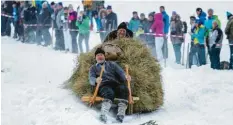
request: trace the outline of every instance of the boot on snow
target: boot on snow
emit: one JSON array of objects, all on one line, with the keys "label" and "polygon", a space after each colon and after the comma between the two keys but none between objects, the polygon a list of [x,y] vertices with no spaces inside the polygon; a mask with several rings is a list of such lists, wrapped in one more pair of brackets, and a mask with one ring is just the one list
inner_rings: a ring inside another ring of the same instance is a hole
[{"label": "boot on snow", "polygon": [[112,101],[108,99],[104,99],[101,106],[101,111],[100,120],[105,123],[107,122],[107,114],[108,114],[112,104]]},{"label": "boot on snow", "polygon": [[117,115],[116,120],[122,123],[124,118],[127,107],[127,105],[128,101],[126,100],[121,100],[120,102],[119,100],[118,107],[118,111]]}]

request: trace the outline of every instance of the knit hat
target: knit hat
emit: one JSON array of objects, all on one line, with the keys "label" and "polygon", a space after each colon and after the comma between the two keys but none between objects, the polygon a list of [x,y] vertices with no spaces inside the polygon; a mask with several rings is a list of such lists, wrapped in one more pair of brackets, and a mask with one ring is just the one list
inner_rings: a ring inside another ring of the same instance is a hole
[{"label": "knit hat", "polygon": [[108,5],[107,8],[108,9],[112,9],[112,6]]},{"label": "knit hat", "polygon": [[145,18],[145,14],[143,13],[141,13],[140,16],[144,16]]},{"label": "knit hat", "polygon": [[95,56],[98,54],[103,53],[101,54],[105,55],[105,51],[100,48],[97,48],[95,52]]},{"label": "knit hat", "polygon": [[137,11],[133,11],[133,14],[137,14]]},{"label": "knit hat", "polygon": [[230,12],[228,12],[227,10],[226,15],[228,19],[232,16],[233,16]]},{"label": "knit hat", "polygon": [[172,15],[176,15],[177,14],[176,11],[172,11]]},{"label": "knit hat", "polygon": [[209,10],[208,8],[208,13],[210,11],[214,12],[214,11],[211,7]]},{"label": "knit hat", "polygon": [[150,16],[154,17],[155,12],[151,12],[151,14],[150,12],[148,16]]},{"label": "knit hat", "polygon": [[55,5],[55,2],[53,1],[52,0],[51,5]]},{"label": "knit hat", "polygon": [[127,24],[124,22],[122,22],[118,27],[117,29],[125,29],[126,31],[127,27]]},{"label": "knit hat", "polygon": [[63,6],[63,3],[61,2],[59,2],[58,5]]}]

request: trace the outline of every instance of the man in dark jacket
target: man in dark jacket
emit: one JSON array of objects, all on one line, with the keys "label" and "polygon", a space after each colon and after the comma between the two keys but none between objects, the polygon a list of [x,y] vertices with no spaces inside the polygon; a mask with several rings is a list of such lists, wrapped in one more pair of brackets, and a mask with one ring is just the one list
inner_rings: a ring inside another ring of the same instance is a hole
[{"label": "man in dark jacket", "polygon": [[[15,2],[11,1],[5,1],[5,14],[11,16],[12,16],[13,12],[13,3]],[[6,26],[5,31],[5,35],[10,36],[11,34],[11,28],[12,18],[10,17],[5,17],[6,19],[6,25],[5,23]]]},{"label": "man in dark jacket", "polygon": [[[155,43],[155,39],[154,35],[148,34],[146,36],[146,40],[148,48],[151,49],[151,50],[153,57],[156,57],[156,50]],[[148,22],[146,29],[145,28],[145,33],[153,33],[152,29],[151,31],[150,29],[154,22],[154,16],[155,12],[151,12],[151,14],[150,12],[148,16],[148,20],[147,24]]]},{"label": "man in dark jacket", "polygon": [[230,69],[233,69],[233,15],[229,12],[227,12],[227,16],[228,20],[229,20],[225,29],[225,33],[227,36],[228,41],[229,39],[230,49]]},{"label": "man in dark jacket", "polygon": [[107,10],[108,15],[106,17],[106,28],[108,32],[108,33],[112,31],[117,29],[117,25],[118,25],[117,21],[117,17],[116,12],[115,14],[112,10],[112,8],[113,7],[109,6],[108,5]]},{"label": "man in dark jacket", "polygon": [[106,37],[104,41],[104,42],[111,41],[118,38],[133,38],[133,32],[131,30],[127,29],[127,24],[124,22],[123,22],[118,26],[117,30],[115,30],[109,33]]},{"label": "man in dark jacket", "polygon": [[[51,44],[52,43],[51,39],[51,35],[50,34],[49,29],[51,26],[51,14],[48,7],[48,3],[46,2],[45,1],[42,5],[42,9],[38,17],[38,22],[39,26],[37,27],[41,30],[41,34],[43,37],[43,39],[45,42],[44,46],[47,46]],[[41,44],[39,40],[38,42],[40,43],[36,43],[40,45]]]},{"label": "man in dark jacket", "polygon": [[[123,122],[123,121],[127,107],[128,101],[128,90],[126,86],[126,82],[127,80],[131,81],[131,77],[126,75],[121,67],[115,63],[110,61],[105,61],[105,51],[100,48],[98,48],[95,53],[95,56],[97,63],[93,65],[90,69],[89,74],[89,81],[92,86],[96,86],[96,83],[100,83],[100,87],[98,93],[99,96],[104,98],[103,103],[102,101],[100,120],[104,122],[108,121],[107,120],[107,114],[109,111],[113,102],[115,97],[119,98],[118,107],[117,119],[119,122]],[[102,65],[104,67],[104,71],[102,77],[99,77],[100,75]]]},{"label": "man in dark jacket", "polygon": [[211,68],[216,69],[220,69],[220,56],[221,46],[223,38],[223,33],[221,29],[219,28],[218,23],[217,21],[213,21],[212,25],[213,29],[212,30],[209,34],[209,48],[210,46],[209,51],[211,66]]}]

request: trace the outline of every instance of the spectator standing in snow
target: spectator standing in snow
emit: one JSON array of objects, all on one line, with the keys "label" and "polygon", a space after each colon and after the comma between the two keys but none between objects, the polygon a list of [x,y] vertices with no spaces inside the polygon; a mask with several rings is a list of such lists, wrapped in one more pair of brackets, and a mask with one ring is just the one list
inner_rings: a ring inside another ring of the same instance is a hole
[{"label": "spectator standing in snow", "polygon": [[100,31],[100,36],[101,42],[103,42],[107,34],[106,33],[107,29],[106,28],[107,19],[106,21],[107,11],[106,9],[101,9],[99,12],[99,17],[101,22],[100,26],[101,24]]},{"label": "spectator standing in snow", "polygon": [[[173,14],[171,21],[170,28],[171,34],[170,32],[171,36],[171,40],[172,42],[175,55],[176,61],[177,64],[181,64],[181,48],[183,41],[184,43],[183,33],[182,28],[183,30],[183,24],[181,20],[179,15],[175,13],[176,14]],[[181,36],[183,37],[180,37]]]},{"label": "spectator standing in snow", "polygon": [[72,53],[78,53],[77,39],[78,31],[74,31],[79,29],[78,28],[76,25],[77,17],[77,12],[75,11],[74,10],[72,5],[70,3],[69,8],[69,19],[68,17],[69,21],[69,29],[72,29],[70,32],[71,37],[72,49],[71,48]]},{"label": "spectator standing in snow", "polygon": [[205,28],[201,22],[202,21],[197,19],[196,22],[195,26],[196,25],[194,32],[194,33],[191,34],[191,36],[194,41],[194,45],[196,45],[198,49],[198,55],[199,65],[202,66],[200,65],[204,65],[206,64],[205,49],[205,45],[204,41],[205,37]]},{"label": "spectator standing in snow", "polygon": [[18,2],[14,2],[13,5],[13,14],[12,12],[13,18],[14,32],[13,38],[15,39],[18,37],[18,33],[17,30],[18,32],[18,27],[19,13],[19,6]]},{"label": "spectator standing in snow", "polygon": [[163,20],[164,28],[163,28],[165,36],[164,37],[163,49],[162,54],[163,52],[163,58],[166,59],[168,58],[168,44],[167,46],[168,42],[168,37],[167,37],[169,30],[169,17],[165,10],[165,7],[164,6],[160,6],[160,14],[161,12],[163,16]]},{"label": "spectator standing in snow", "polygon": [[55,21],[56,19],[56,25],[57,27],[55,31],[56,42],[55,45],[55,50],[65,50],[64,38],[63,27],[64,22],[65,18],[64,17],[64,12],[63,5],[60,1],[57,6],[57,13]]},{"label": "spectator standing in snow", "polygon": [[227,38],[229,41],[230,46],[229,44],[230,47],[230,69],[233,69],[233,15],[229,12],[227,12],[227,17],[228,21],[227,25],[225,29],[225,33],[227,36]]},{"label": "spectator standing in snow", "polygon": [[[144,13],[141,13],[140,16],[140,24],[142,27],[144,33],[149,33],[149,29],[150,29],[148,21],[148,19],[146,18]],[[146,40],[146,34],[141,34],[140,37],[140,39],[146,43],[147,43]]]},{"label": "spectator standing in snow", "polygon": [[206,18],[206,13],[201,9],[203,8],[197,8],[196,11],[196,13],[200,22],[200,23],[204,25]]},{"label": "spectator standing in snow", "polygon": [[[38,17],[38,24],[42,26],[37,27],[40,28],[41,34],[43,37],[44,42],[45,42],[44,46],[48,46],[51,45],[52,41],[51,40],[51,35],[49,31],[49,29],[51,26],[51,14],[48,7],[48,3],[46,2],[45,1],[42,5],[42,9]],[[41,44],[38,40],[39,43],[36,43],[40,45]]]},{"label": "spectator standing in snow", "polygon": [[118,25],[117,21],[117,17],[116,12],[115,14],[112,10],[112,6],[108,6],[107,9],[108,16],[107,14],[106,19],[106,24],[107,34],[114,30],[116,30]]},{"label": "spectator standing in snow", "polygon": [[90,29],[90,24],[89,26],[90,21],[89,17],[84,14],[84,11],[80,11],[79,17],[76,23],[76,27],[77,25],[79,29],[79,35],[78,42],[80,53],[81,53],[85,52],[83,50],[82,44],[83,40],[85,41],[86,51],[87,52],[89,52],[89,45]]},{"label": "spectator standing in snow", "polygon": [[[5,1],[5,7],[4,11],[5,9],[5,14],[11,16],[12,16],[13,12],[13,5],[14,1]],[[3,25],[6,25],[5,30],[5,31],[4,35],[11,36],[11,28],[12,18],[10,17],[5,17],[6,20],[6,24]]]},{"label": "spectator standing in snow", "polygon": [[216,69],[220,69],[220,53],[222,44],[223,36],[223,31],[219,28],[218,23],[217,21],[213,21],[212,23],[212,27],[213,27],[211,31],[209,33],[209,51],[211,66],[211,68]]},{"label": "spectator standing in snow", "polygon": [[64,38],[65,48],[66,52],[70,51],[70,50],[71,46],[70,48],[71,44],[70,36],[69,33],[70,35],[69,30],[69,22],[68,21],[69,11],[68,7],[64,7],[64,19],[63,28],[63,32],[65,37]]},{"label": "spectator standing in snow", "polygon": [[[156,52],[155,41],[156,43],[154,35],[149,34],[147,35],[146,36],[146,42],[149,49],[151,50],[153,57],[156,57]],[[152,12],[148,14],[148,20],[147,24],[148,22],[147,26],[149,26],[145,29],[145,33],[154,33],[154,32],[151,28],[154,22],[154,16],[155,12]]]},{"label": "spectator standing in snow", "polygon": [[[198,48],[197,44],[194,44],[194,38],[191,37],[191,44],[189,56],[189,68],[193,67],[192,66],[192,65],[196,65],[198,66],[199,64],[198,59],[198,55],[197,51],[198,53]],[[194,16],[190,16],[190,21],[191,29],[190,34],[193,34],[195,30],[196,26],[195,27],[196,17]]]},{"label": "spectator standing in snow", "polygon": [[151,27],[152,31],[154,31],[156,35],[155,36],[155,41],[156,51],[157,59],[160,63],[164,58],[163,57],[162,47],[163,49],[164,39],[164,30],[163,15],[160,13],[156,13],[154,16],[154,22],[152,26]]},{"label": "spectator standing in snow", "polygon": [[136,33],[138,30],[140,23],[139,16],[138,18],[138,14],[135,10],[133,13],[133,17],[131,19],[129,23],[128,28],[130,30],[134,33]]},{"label": "spectator standing in snow", "polygon": [[206,29],[206,42],[208,50],[211,48],[208,46],[209,44],[208,45],[209,41],[209,32],[213,29],[212,24],[215,20],[218,24],[218,27],[221,28],[221,24],[220,20],[219,20],[217,15],[213,15],[214,13],[213,9],[208,9],[208,17],[204,24]]}]

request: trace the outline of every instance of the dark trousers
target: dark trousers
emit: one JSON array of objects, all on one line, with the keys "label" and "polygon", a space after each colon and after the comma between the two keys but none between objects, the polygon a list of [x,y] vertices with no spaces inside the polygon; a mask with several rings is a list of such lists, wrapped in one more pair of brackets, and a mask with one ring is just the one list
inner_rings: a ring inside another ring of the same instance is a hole
[{"label": "dark trousers", "polygon": [[230,47],[230,67],[228,68],[233,69],[233,45],[228,46]]},{"label": "dark trousers", "polygon": [[[107,83],[110,85],[105,85],[100,87],[98,94],[99,96],[104,98],[105,99],[111,99],[109,100],[114,101],[115,96],[116,98],[128,100],[128,89],[126,85],[126,84],[109,83]],[[114,86],[111,84],[115,84]]]},{"label": "dark trousers", "polygon": [[191,66],[195,64],[192,63],[194,62],[194,59],[197,64],[196,65],[200,66],[199,65],[198,52],[198,45],[194,45],[193,41],[192,43],[191,41],[191,46],[189,54],[189,60],[188,58],[189,62],[189,68],[193,67]]},{"label": "dark trousers", "polygon": [[205,45],[199,44],[198,45],[198,58],[200,66],[203,65],[207,64],[206,63],[206,59],[205,50]]},{"label": "dark trousers", "polygon": [[78,43],[79,45],[80,53],[84,53],[83,52],[82,42],[84,39],[86,47],[86,52],[89,52],[89,40],[90,32],[86,33],[79,33]]},{"label": "dark trousers", "polygon": [[72,46],[72,53],[78,53],[77,39],[78,31],[70,31],[71,38]]},{"label": "dark trousers", "polygon": [[52,40],[51,35],[49,31],[49,27],[45,27],[41,29],[41,33],[43,37],[43,39],[45,42],[45,46],[47,46],[51,44],[52,44]]},{"label": "dark trousers", "polygon": [[25,30],[24,33],[24,42],[29,43],[29,42],[33,42],[34,43],[36,39],[35,33],[35,29],[34,31],[33,27],[27,27],[23,30]]},{"label": "dark trousers", "polygon": [[5,20],[7,20],[5,25],[6,25],[5,33],[7,36],[11,36],[11,25],[12,19],[8,17],[6,17],[7,19]]},{"label": "dark trousers", "polygon": [[220,53],[221,49],[219,48],[210,48],[209,53],[211,65],[212,70],[213,69],[220,69]]},{"label": "dark trousers", "polygon": [[1,17],[1,35],[5,35],[6,28],[7,18],[8,17],[2,16]]},{"label": "dark trousers", "polygon": [[62,30],[56,29],[58,30],[55,30],[56,43],[55,44],[55,50],[65,50],[64,37],[64,35],[63,30]]},{"label": "dark trousers", "polygon": [[42,37],[42,28],[41,27],[37,27],[36,34],[36,42],[39,46],[43,40]]}]

